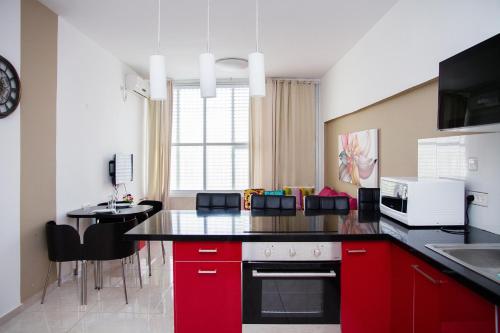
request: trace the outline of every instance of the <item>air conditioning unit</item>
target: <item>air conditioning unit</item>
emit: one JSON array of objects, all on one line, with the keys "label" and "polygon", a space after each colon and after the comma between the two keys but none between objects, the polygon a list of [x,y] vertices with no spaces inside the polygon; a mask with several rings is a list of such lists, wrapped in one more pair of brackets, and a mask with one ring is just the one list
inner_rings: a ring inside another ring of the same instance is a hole
[{"label": "air conditioning unit", "polygon": [[149,87],[149,83],[148,81],[143,79],[137,75],[135,74],[127,74],[125,78],[125,89],[127,92],[130,91],[135,93],[143,97],[148,98],[149,98],[150,94]]}]

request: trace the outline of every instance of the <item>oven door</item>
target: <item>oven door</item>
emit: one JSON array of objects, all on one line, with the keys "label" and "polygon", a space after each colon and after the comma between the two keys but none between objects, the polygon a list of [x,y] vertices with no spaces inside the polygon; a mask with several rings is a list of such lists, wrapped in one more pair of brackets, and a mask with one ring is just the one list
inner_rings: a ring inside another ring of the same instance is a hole
[{"label": "oven door", "polygon": [[243,262],[243,323],[248,324],[339,324],[340,318],[340,261],[332,261],[328,262]]}]

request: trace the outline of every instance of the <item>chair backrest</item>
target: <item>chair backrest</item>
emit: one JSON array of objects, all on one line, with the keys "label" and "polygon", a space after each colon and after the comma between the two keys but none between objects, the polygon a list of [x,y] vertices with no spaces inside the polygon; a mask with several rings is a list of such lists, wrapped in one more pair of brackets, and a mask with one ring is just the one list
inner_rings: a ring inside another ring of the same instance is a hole
[{"label": "chair backrest", "polygon": [[344,211],[349,210],[349,197],[345,196],[323,196],[311,195],[305,197],[305,210],[333,211],[335,210],[340,211]]},{"label": "chair backrest", "polygon": [[296,210],[296,196],[271,195],[257,195],[253,194],[251,198],[251,209],[254,210]]},{"label": "chair backrest", "polygon": [[196,210],[216,209],[220,209],[241,210],[241,193],[197,193],[196,198]]},{"label": "chair backrest", "polygon": [[380,210],[380,205],[379,201],[380,199],[380,188],[359,188],[358,193],[358,210]]},{"label": "chair backrest", "polygon": [[46,227],[45,227],[49,261],[60,262],[80,260],[82,259],[82,248],[79,235],[76,229],[69,225],[57,225],[53,220],[46,223]]},{"label": "chair backrest", "polygon": [[137,205],[148,205],[153,206],[153,207],[152,211],[148,212],[148,216],[151,217],[163,209],[163,204],[161,201],[149,200],[144,200],[138,203],[140,204]]},{"label": "chair backrest", "polygon": [[123,234],[138,224],[137,219],[134,218],[124,222],[100,223],[89,226],[84,233],[84,257],[88,260],[112,260],[125,258],[135,253],[137,246],[136,241],[123,240]]}]

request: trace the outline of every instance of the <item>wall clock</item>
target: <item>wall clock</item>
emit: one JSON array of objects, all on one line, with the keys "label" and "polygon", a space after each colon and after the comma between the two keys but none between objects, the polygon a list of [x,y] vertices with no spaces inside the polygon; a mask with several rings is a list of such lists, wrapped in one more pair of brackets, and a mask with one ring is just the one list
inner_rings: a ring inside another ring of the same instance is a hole
[{"label": "wall clock", "polygon": [[15,111],[19,103],[20,97],[20,82],[19,77],[14,67],[8,60],[1,56],[0,57],[0,119],[6,117]]}]

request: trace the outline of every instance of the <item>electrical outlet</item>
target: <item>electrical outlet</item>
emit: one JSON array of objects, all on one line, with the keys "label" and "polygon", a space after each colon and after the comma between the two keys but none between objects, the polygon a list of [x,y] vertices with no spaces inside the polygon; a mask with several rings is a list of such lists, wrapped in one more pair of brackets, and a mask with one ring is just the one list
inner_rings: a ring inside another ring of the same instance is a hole
[{"label": "electrical outlet", "polygon": [[485,207],[488,207],[488,193],[475,191],[467,191],[467,195],[472,195],[474,196],[474,200],[471,203],[471,204]]}]

